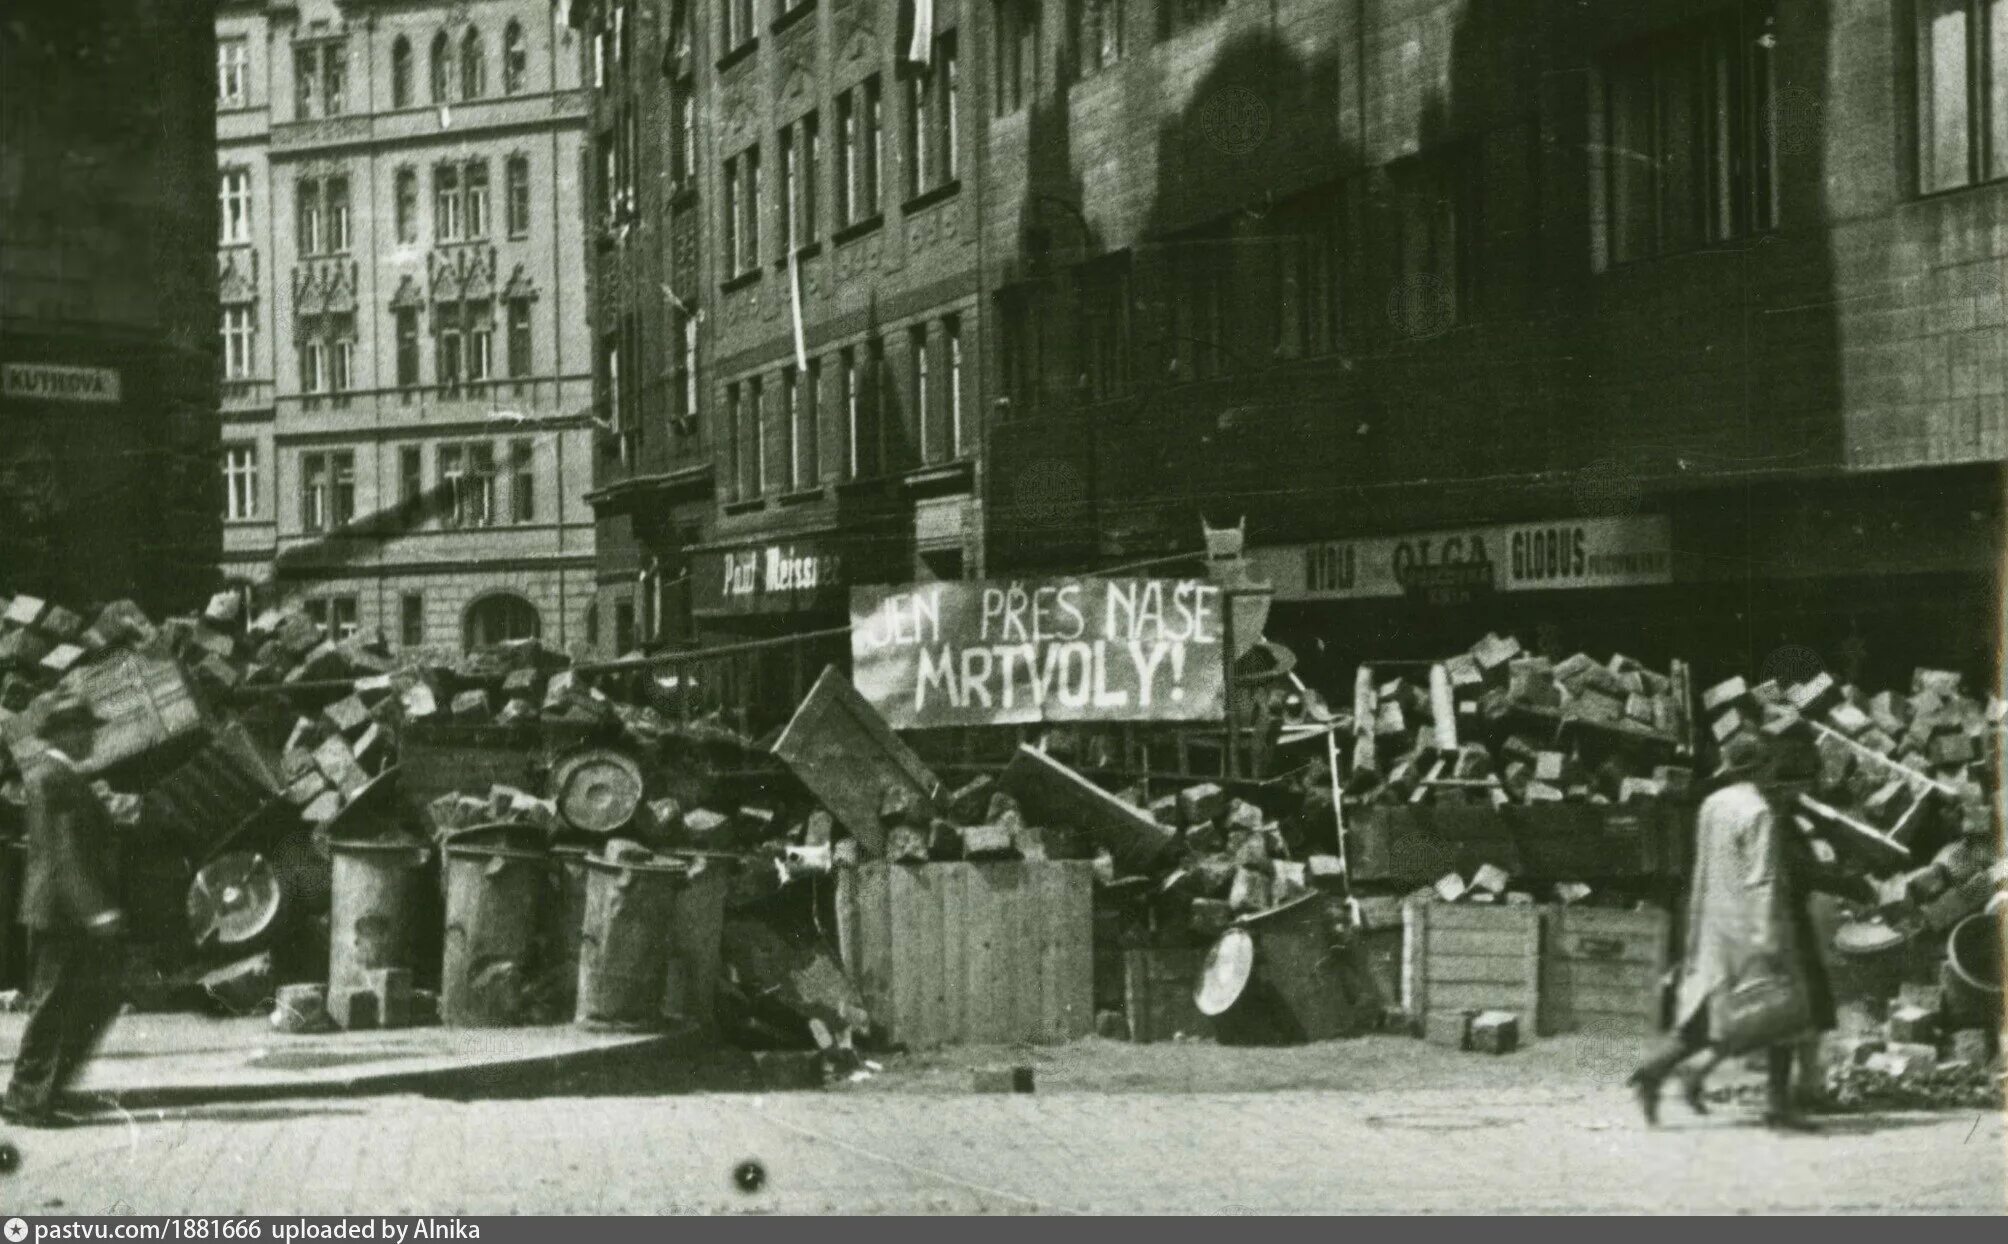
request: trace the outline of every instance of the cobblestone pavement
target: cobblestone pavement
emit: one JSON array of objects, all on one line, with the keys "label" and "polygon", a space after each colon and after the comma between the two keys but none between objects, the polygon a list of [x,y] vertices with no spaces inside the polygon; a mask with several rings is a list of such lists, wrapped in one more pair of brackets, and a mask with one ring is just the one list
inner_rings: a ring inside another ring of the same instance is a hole
[{"label": "cobblestone pavement", "polygon": [[[1776,1136],[1731,1108],[1697,1120],[1669,1101],[1661,1129],[1646,1131],[1620,1089],[1506,1087],[1499,1091],[1043,1092],[1029,1096],[960,1096],[950,1103],[930,1093],[821,1093],[560,1098],[459,1103],[410,1096],[168,1111],[62,1133],[11,1133],[23,1165],[0,1179],[0,1204],[22,1213],[673,1212],[888,1213],[1156,1212],[2003,1211],[2004,1133],[2000,1115],[1895,1115],[1828,1121],[1824,1136]],[[748,1158],[761,1163],[765,1185],[750,1193],[734,1187],[733,1169]]]}]

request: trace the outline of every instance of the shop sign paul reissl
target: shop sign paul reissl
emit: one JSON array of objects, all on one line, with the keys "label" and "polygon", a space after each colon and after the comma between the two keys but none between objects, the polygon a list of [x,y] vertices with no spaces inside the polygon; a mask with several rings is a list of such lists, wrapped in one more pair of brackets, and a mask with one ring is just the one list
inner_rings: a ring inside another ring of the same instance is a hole
[{"label": "shop sign paul reissl", "polygon": [[1671,581],[1670,521],[1663,515],[1591,518],[1489,525],[1424,533],[1257,548],[1249,552],[1259,574],[1274,584],[1277,601],[1301,601],[1390,598],[1404,596],[1404,582],[1452,566],[1490,564],[1495,591],[1578,589],[1663,584]]}]

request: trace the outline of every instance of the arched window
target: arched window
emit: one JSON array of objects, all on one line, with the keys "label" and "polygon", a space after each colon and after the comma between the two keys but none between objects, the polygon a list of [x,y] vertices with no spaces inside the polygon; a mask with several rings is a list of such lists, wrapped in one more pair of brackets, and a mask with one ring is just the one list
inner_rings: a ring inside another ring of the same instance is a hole
[{"label": "arched window", "polygon": [[541,622],[536,608],[521,596],[505,592],[492,594],[479,599],[470,606],[465,617],[464,634],[465,647],[470,650],[514,640],[534,639],[540,636]]},{"label": "arched window", "polygon": [[451,45],[447,35],[443,31],[436,34],[431,47],[430,58],[430,84],[431,102],[438,104],[449,102],[453,74]]},{"label": "arched window", "polygon": [[528,64],[528,51],[522,28],[518,22],[511,20],[505,29],[504,46],[503,89],[506,94],[513,94],[525,90]]},{"label": "arched window", "polygon": [[411,47],[408,39],[401,35],[394,42],[391,53],[392,97],[393,108],[405,108],[411,106],[413,82],[412,77],[413,68]]},{"label": "arched window", "polygon": [[482,97],[486,91],[486,73],[484,48],[478,29],[469,27],[462,40],[460,71],[461,75],[461,95],[463,99],[474,99]]}]

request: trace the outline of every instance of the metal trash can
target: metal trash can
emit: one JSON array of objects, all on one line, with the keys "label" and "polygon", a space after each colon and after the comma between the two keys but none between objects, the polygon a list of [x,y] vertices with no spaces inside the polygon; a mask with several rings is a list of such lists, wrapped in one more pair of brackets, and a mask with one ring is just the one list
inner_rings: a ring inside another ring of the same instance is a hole
[{"label": "metal trash can", "polygon": [[535,957],[549,861],[543,852],[486,841],[462,840],[444,846],[445,924],[441,964],[440,1017],[443,1024],[459,1027],[502,1027],[526,1021],[535,983]]},{"label": "metal trash can", "polygon": [[1216,1035],[1221,1044],[1287,1044],[1326,1040],[1362,1031],[1362,1004],[1344,967],[1344,935],[1336,930],[1340,913],[1325,895],[1313,894],[1243,919],[1227,933],[1209,961],[1195,1000],[1202,1012],[1216,1017]]},{"label": "metal trash can", "polygon": [[425,907],[431,847],[405,840],[373,841],[348,840],[329,842],[332,865],[328,984],[331,999],[363,986],[365,973],[375,969],[413,967],[418,923]]},{"label": "metal trash can", "polygon": [[672,925],[677,901],[687,881],[688,866],[656,857],[655,862],[615,862],[588,855],[586,905],[581,931],[576,1024],[597,1027],[640,1029],[661,1027],[669,969]]},{"label": "metal trash can", "polygon": [[675,900],[671,916],[669,960],[664,1000],[664,1015],[673,1022],[692,1028],[698,1035],[713,1035],[716,1031],[715,1001],[722,960],[722,934],[735,860],[723,856],[681,855],[689,867],[688,879]]},{"label": "metal trash can", "polygon": [[587,847],[573,845],[554,846],[548,856],[547,884],[550,889],[542,909],[540,991],[556,1015],[574,1015],[577,1004],[583,927],[588,886]]}]

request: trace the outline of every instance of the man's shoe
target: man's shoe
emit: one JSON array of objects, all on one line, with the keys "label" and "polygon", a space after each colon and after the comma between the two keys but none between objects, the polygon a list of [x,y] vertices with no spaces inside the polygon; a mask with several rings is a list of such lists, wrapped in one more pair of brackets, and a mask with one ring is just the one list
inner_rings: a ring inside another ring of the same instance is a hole
[{"label": "man's shoe", "polygon": [[1648,1126],[1656,1126],[1658,1119],[1658,1110],[1660,1087],[1660,1081],[1641,1073],[1635,1073],[1628,1082],[1640,1107]]},{"label": "man's shoe", "polygon": [[1698,1069],[1689,1069],[1681,1073],[1681,1084],[1683,1097],[1688,1107],[1697,1115],[1707,1115],[1709,1111],[1705,1098],[1705,1073]]}]

